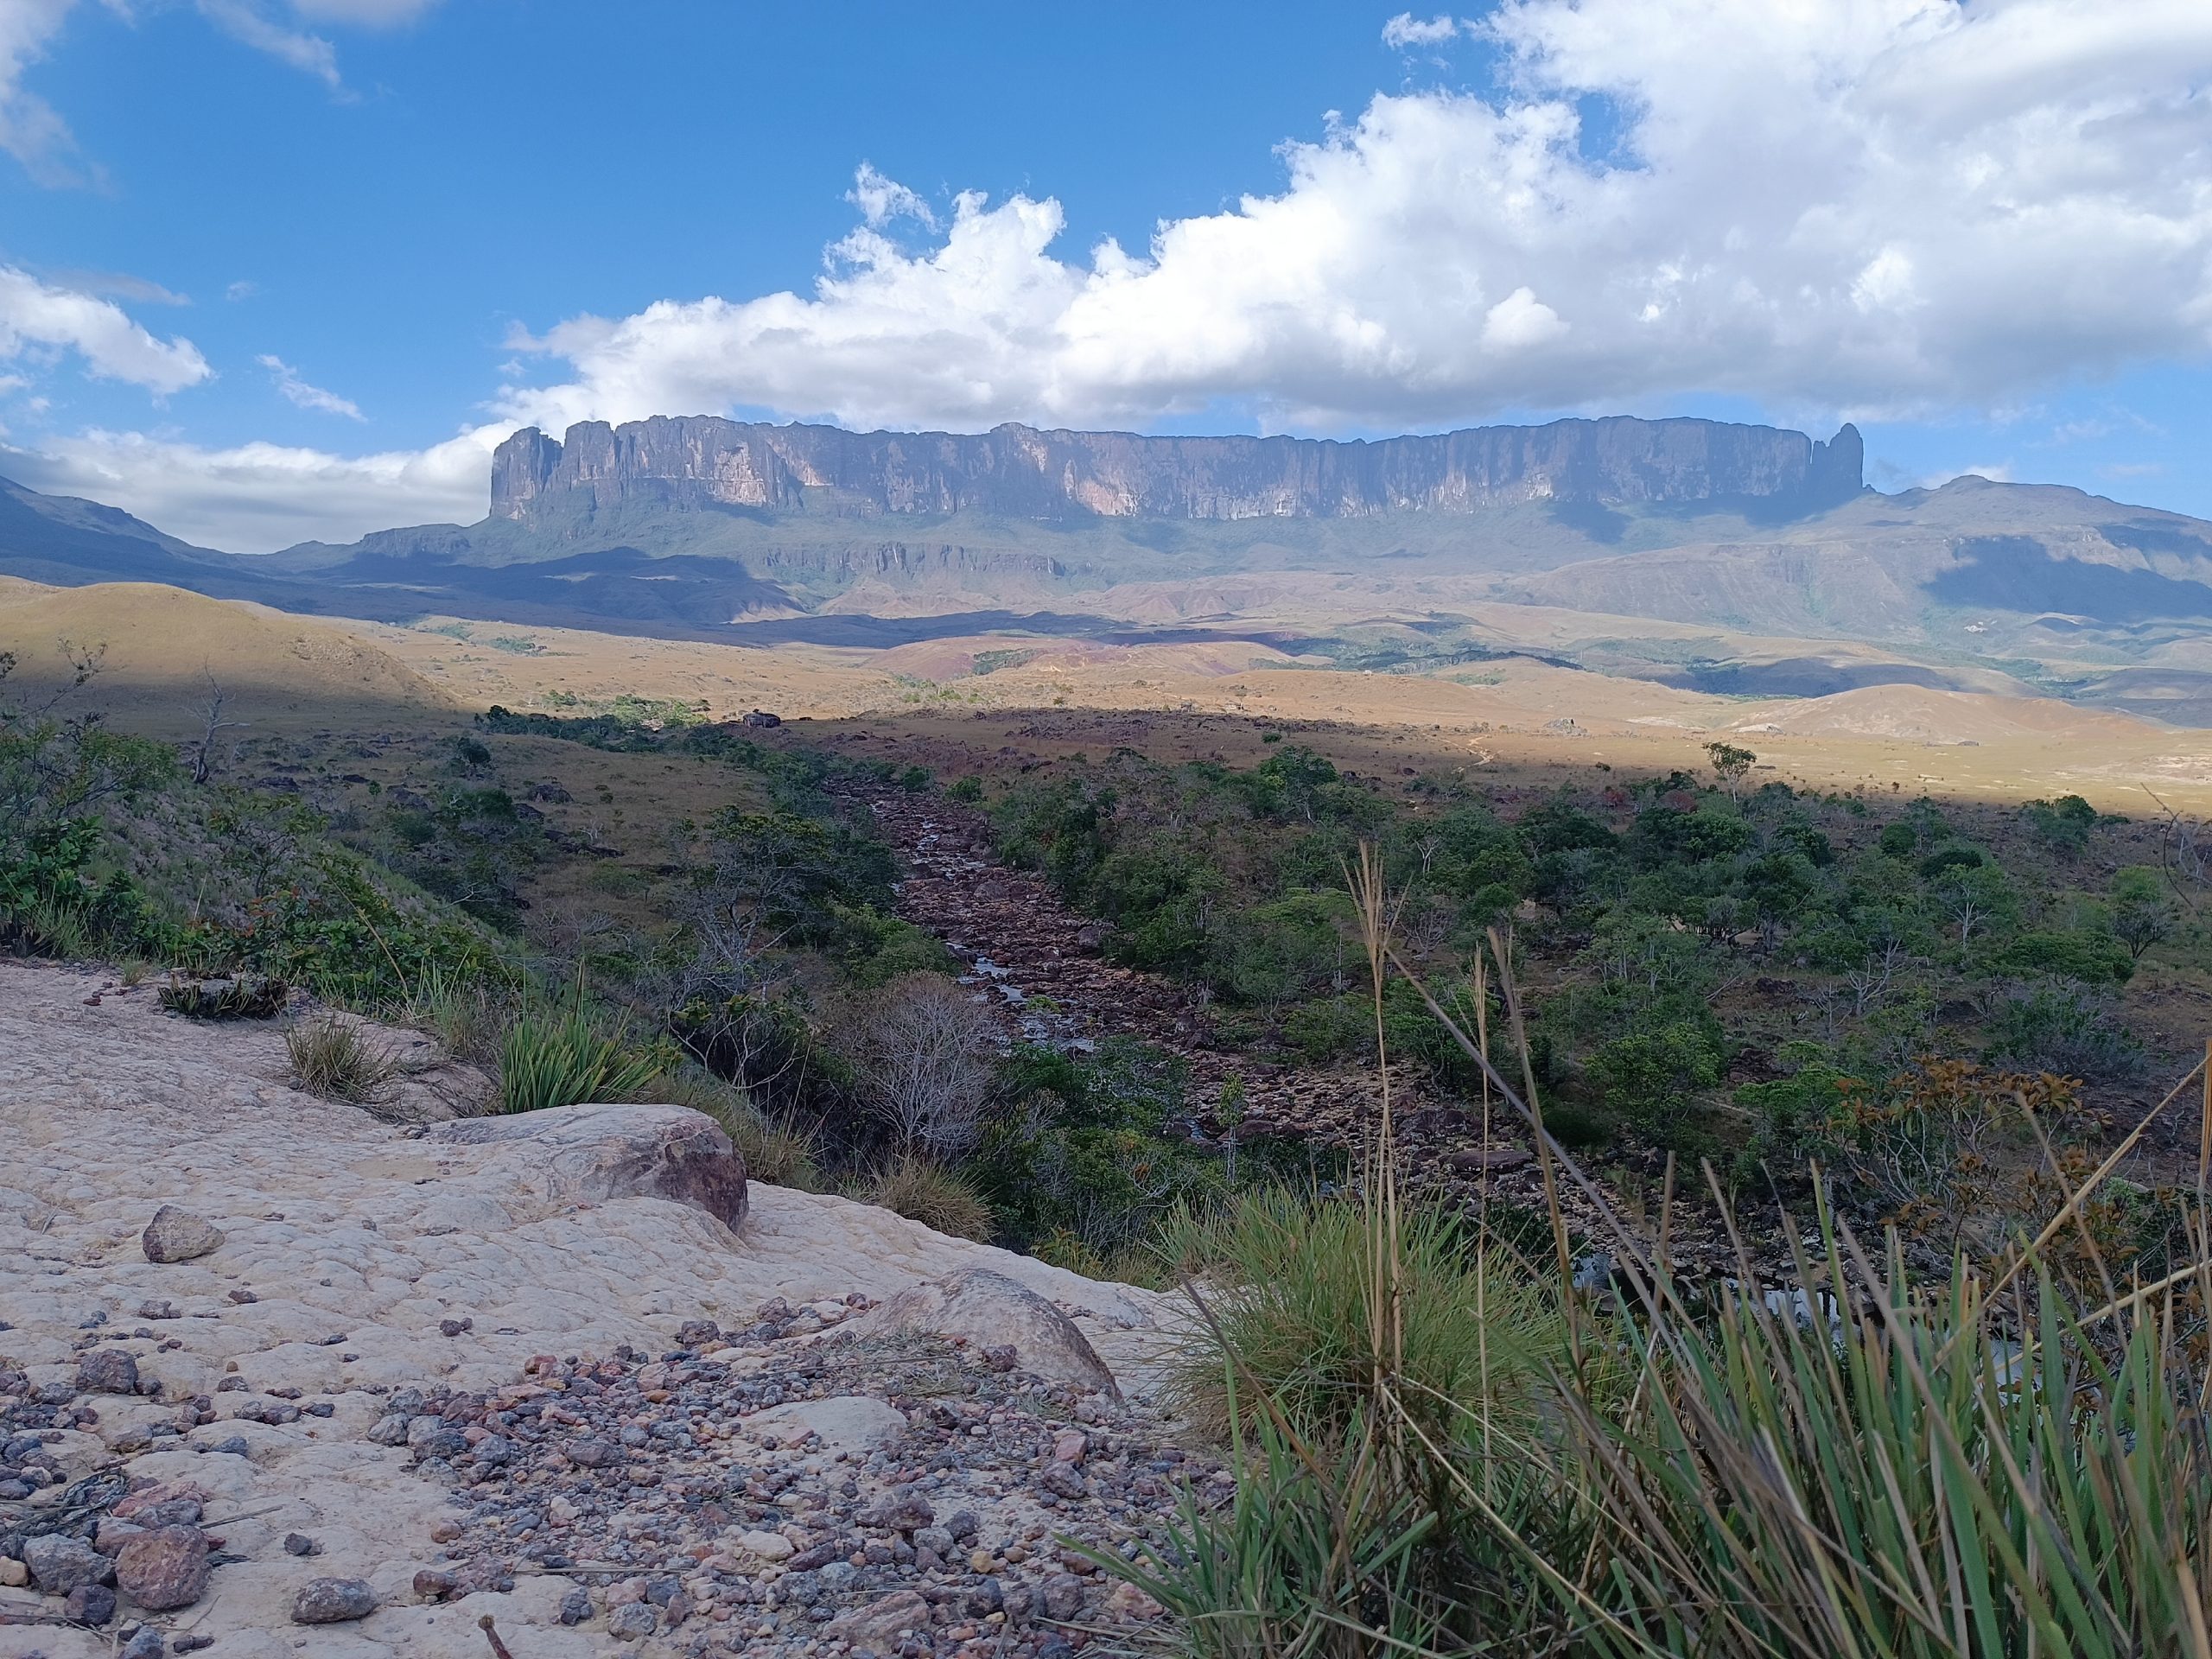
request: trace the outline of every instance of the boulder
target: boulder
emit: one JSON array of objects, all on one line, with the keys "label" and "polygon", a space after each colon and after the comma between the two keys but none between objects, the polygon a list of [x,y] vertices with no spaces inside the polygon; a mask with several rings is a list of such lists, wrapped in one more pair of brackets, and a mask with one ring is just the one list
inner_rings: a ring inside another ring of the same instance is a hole
[{"label": "boulder", "polygon": [[66,1596],[83,1583],[107,1584],[114,1575],[110,1561],[85,1540],[60,1534],[47,1534],[32,1537],[23,1543],[22,1554],[30,1579],[39,1590],[49,1595]]},{"label": "boulder", "polygon": [[1052,1303],[1002,1274],[975,1268],[904,1290],[885,1303],[877,1318],[878,1331],[914,1331],[966,1340],[977,1348],[1012,1347],[1020,1369],[1040,1376],[1118,1395],[1112,1373],[1074,1323]]},{"label": "boulder", "polygon": [[515,1154],[518,1170],[533,1187],[559,1203],[584,1204],[628,1197],[656,1197],[690,1205],[734,1230],[742,1223],[747,1207],[745,1163],[724,1131],[703,1113],[672,1105],[585,1103],[535,1112],[458,1121],[432,1127],[426,1138],[451,1144],[482,1147]]},{"label": "boulder", "polygon": [[173,1205],[160,1205],[142,1235],[142,1249],[148,1262],[161,1264],[176,1263],[200,1257],[218,1249],[225,1240],[222,1232],[204,1218]]},{"label": "boulder", "polygon": [[207,1535],[195,1527],[172,1524],[142,1532],[125,1540],[114,1561],[117,1586],[138,1606],[155,1612],[186,1607],[199,1599],[207,1587],[210,1569]]}]

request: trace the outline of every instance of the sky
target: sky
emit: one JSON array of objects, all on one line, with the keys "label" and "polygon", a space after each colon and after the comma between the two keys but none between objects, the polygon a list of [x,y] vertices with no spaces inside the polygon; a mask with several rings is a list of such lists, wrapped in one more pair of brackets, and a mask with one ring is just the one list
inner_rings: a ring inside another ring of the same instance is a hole
[{"label": "sky", "polygon": [[1974,472],[2212,515],[2212,3],[2201,0],[1520,0],[1449,14],[1287,0],[1073,6],[563,0],[0,0],[0,475],[118,505],[190,541],[244,552],[484,515],[490,448],[519,425],[698,413],[967,431],[1000,423],[1355,437],[1577,415],[1698,415],[1866,435],[1869,482],[1895,491]]}]

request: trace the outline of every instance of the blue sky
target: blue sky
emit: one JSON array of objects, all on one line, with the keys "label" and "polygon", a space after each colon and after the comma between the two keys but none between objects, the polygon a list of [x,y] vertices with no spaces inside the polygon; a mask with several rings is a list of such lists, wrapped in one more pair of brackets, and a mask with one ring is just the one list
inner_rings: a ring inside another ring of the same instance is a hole
[{"label": "blue sky", "polygon": [[1829,430],[1850,416],[1868,435],[1871,481],[1888,489],[1980,469],[2212,516],[2207,448],[2212,7],[1953,5],[1947,0],[1842,0],[1796,35],[1758,3],[1541,0],[1464,19],[1336,4],[634,5],[513,0],[0,0],[0,472],[116,501],[195,539],[245,549],[466,512],[488,442],[520,421],[715,411],[978,429],[1002,417],[1165,430],[1282,430],[1350,435],[1585,412],[1706,413]]}]

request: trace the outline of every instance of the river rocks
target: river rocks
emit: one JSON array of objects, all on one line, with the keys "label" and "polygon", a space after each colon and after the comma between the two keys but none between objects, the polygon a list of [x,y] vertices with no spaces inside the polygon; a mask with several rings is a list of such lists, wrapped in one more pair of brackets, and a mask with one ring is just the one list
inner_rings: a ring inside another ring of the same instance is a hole
[{"label": "river rocks", "polygon": [[22,1587],[29,1583],[29,1570],[23,1561],[10,1556],[0,1556],[0,1586]]},{"label": "river rocks", "polygon": [[60,1534],[46,1534],[27,1540],[22,1546],[22,1559],[32,1583],[47,1594],[65,1596],[82,1584],[111,1582],[114,1573],[110,1561],[83,1539]]},{"label": "river rocks", "polygon": [[871,1605],[831,1620],[823,1627],[824,1637],[849,1644],[855,1653],[888,1655],[896,1652],[902,1638],[911,1631],[927,1631],[931,1624],[929,1602],[918,1592],[902,1591]]},{"label": "river rocks", "polygon": [[442,1142],[510,1150],[515,1169],[554,1201],[571,1205],[626,1197],[658,1197],[693,1205],[734,1230],[742,1224],[747,1205],[744,1161],[721,1128],[702,1113],[678,1106],[588,1103],[542,1111],[453,1122],[429,1128],[429,1138]]},{"label": "river rocks", "polygon": [[156,1612],[190,1605],[204,1592],[210,1574],[207,1536],[198,1529],[186,1524],[156,1527],[126,1539],[116,1558],[114,1570],[116,1585],[138,1606]]},{"label": "river rocks", "polygon": [[224,1241],[224,1234],[203,1217],[170,1204],[160,1206],[141,1235],[142,1249],[147,1261],[159,1264],[177,1263],[201,1257],[219,1249]]},{"label": "river rocks", "polygon": [[1053,1304],[1002,1274],[976,1268],[903,1291],[887,1302],[878,1316],[878,1329],[918,1331],[967,1340],[979,1348],[998,1345],[1013,1346],[1021,1369],[1033,1374],[1117,1394],[1114,1376],[1073,1322]]},{"label": "river rocks", "polygon": [[365,1618],[376,1611],[379,1602],[372,1588],[365,1580],[355,1578],[321,1577],[309,1580],[296,1593],[291,1612],[293,1622],[304,1624],[323,1624],[353,1621]]},{"label": "river rocks", "polygon": [[136,1359],[129,1351],[111,1346],[92,1350],[78,1360],[77,1387],[81,1391],[129,1395],[138,1392],[140,1378]]},{"label": "river rocks", "polygon": [[619,1640],[634,1641],[655,1635],[658,1626],[658,1612],[651,1605],[642,1601],[619,1605],[610,1612],[607,1623],[608,1633]]},{"label": "river rocks", "polygon": [[750,1554],[765,1560],[778,1561],[788,1560],[796,1553],[796,1546],[779,1533],[756,1529],[745,1532],[737,1539],[738,1546]]}]

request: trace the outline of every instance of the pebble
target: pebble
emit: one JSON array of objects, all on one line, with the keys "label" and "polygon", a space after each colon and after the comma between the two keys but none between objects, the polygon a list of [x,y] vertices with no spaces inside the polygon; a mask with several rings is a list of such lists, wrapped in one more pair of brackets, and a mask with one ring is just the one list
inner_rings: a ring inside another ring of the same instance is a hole
[{"label": "pebble", "polygon": [[[995,1371],[976,1350],[918,1333],[858,1337],[842,1328],[795,1339],[790,1326],[825,1306],[771,1304],[741,1330],[687,1324],[688,1342],[670,1353],[532,1357],[512,1382],[480,1394],[427,1386],[405,1401],[418,1455],[435,1443],[465,1449],[414,1465],[451,1490],[454,1508],[430,1533],[445,1551],[426,1587],[453,1580],[452,1599],[584,1561],[617,1570],[563,1597],[563,1622],[607,1618],[608,1644],[646,1640],[690,1659],[786,1659],[835,1648],[948,1658],[972,1641],[1007,1659],[1033,1659],[1059,1640],[1046,1619],[1103,1624],[1114,1580],[1060,1557],[1059,1538],[1133,1560],[1173,1522],[1184,1480],[1208,1481],[1217,1466],[1168,1446],[1147,1408],[1018,1371]],[[771,1408],[864,1398],[891,1407],[888,1438],[823,1440],[806,1417],[779,1413],[773,1430],[747,1428],[747,1419]],[[848,1638],[887,1605],[911,1610],[888,1646]],[[1205,1502],[1222,1501],[1230,1488],[1205,1484]],[[395,1395],[376,1424],[399,1414]]]},{"label": "pebble", "polygon": [[108,1582],[114,1575],[111,1563],[84,1540],[61,1534],[46,1534],[29,1539],[22,1544],[22,1559],[31,1580],[41,1591],[52,1595],[65,1596],[82,1584]]},{"label": "pebble", "polygon": [[128,1350],[111,1347],[95,1349],[79,1358],[76,1386],[82,1392],[128,1395],[138,1393],[140,1380],[136,1358]]}]

